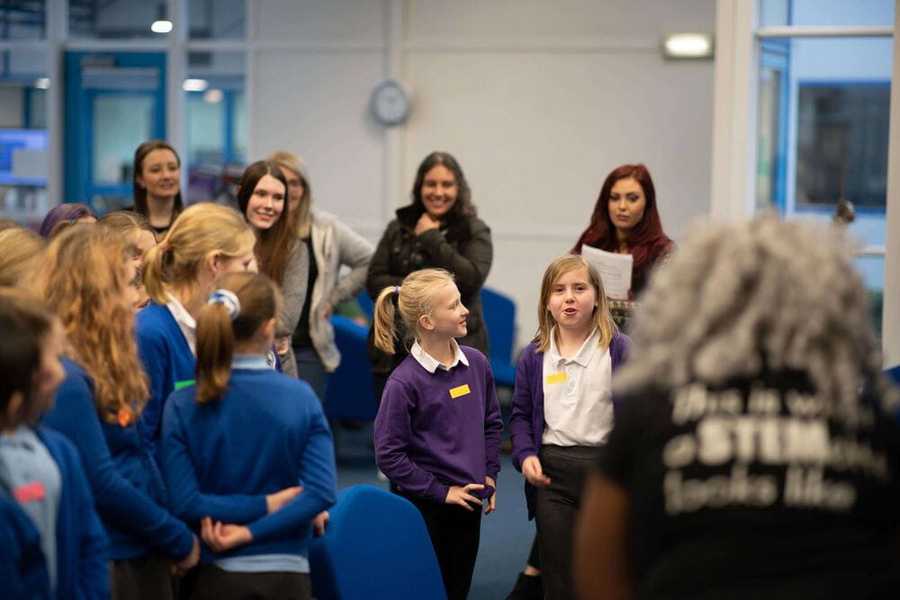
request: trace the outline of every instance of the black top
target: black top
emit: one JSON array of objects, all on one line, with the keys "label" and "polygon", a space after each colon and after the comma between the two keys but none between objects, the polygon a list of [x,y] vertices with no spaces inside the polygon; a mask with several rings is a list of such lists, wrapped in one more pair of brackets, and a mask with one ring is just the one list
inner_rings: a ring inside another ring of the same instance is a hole
[{"label": "black top", "polygon": [[[410,205],[396,210],[397,218],[389,223],[372,257],[365,286],[374,301],[384,287],[400,285],[405,277],[413,271],[426,268],[443,268],[453,273],[463,303],[470,312],[467,321],[468,334],[458,341],[488,355],[488,335],[483,320],[480,292],[491,267],[493,256],[491,233],[487,225],[476,217],[450,213],[439,229],[434,229],[417,236],[413,230],[423,211],[420,206]],[[375,373],[387,374],[407,355],[405,343],[399,339],[395,345],[395,355],[387,355],[374,346],[371,328],[369,334],[369,354]],[[400,333],[404,329],[398,311],[395,325]]]},{"label": "black top", "polygon": [[312,342],[310,336],[310,320],[311,304],[314,285],[318,275],[318,269],[312,242],[312,237],[311,235],[304,240],[307,249],[308,263],[308,279],[307,283],[306,294],[298,324],[292,336],[292,346],[296,348],[301,347],[312,347]]},{"label": "black top", "polygon": [[616,424],[598,464],[601,474],[624,487],[629,497],[629,553],[639,598],[755,598],[776,599],[897,597],[898,591],[898,456],[900,435],[895,420],[882,412],[875,398],[868,394],[860,403],[871,424],[857,426],[843,419],[822,415],[821,404],[803,375],[795,374],[769,375],[756,382],[738,381],[715,389],[698,383],[676,391],[650,390],[622,398]]}]

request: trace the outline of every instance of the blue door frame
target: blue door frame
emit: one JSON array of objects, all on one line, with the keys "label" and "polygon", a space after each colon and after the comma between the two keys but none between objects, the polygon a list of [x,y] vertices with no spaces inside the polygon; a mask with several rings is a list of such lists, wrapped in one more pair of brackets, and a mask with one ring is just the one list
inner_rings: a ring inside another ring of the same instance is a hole
[{"label": "blue door frame", "polygon": [[[94,139],[93,104],[98,96],[111,95],[148,95],[154,99],[153,123],[151,138],[165,138],[166,91],[166,57],[165,53],[141,52],[65,52],[65,100],[66,112],[64,155],[64,200],[70,202],[81,202],[92,205],[94,196],[120,195],[128,198],[131,194],[131,182],[114,185],[97,185],[93,180],[93,147]],[[155,90],[125,91],[119,89],[85,88],[83,78],[83,66],[86,61],[100,61],[113,68],[155,67],[159,74]]]}]

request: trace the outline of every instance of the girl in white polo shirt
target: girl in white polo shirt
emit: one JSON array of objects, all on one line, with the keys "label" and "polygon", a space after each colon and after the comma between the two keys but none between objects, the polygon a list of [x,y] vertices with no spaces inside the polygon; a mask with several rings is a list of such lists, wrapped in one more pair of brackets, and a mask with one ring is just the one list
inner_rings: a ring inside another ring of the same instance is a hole
[{"label": "girl in white polo shirt", "polygon": [[571,574],[573,523],[580,504],[580,493],[586,468],[592,463],[612,427],[614,410],[611,393],[612,374],[624,360],[629,346],[628,337],[618,331],[609,314],[608,305],[599,275],[581,256],[569,255],[555,259],[544,273],[539,306],[539,329],[535,338],[524,351],[518,363],[510,427],[515,465],[525,476],[529,518],[536,517],[545,597],[552,600],[574,598]]}]

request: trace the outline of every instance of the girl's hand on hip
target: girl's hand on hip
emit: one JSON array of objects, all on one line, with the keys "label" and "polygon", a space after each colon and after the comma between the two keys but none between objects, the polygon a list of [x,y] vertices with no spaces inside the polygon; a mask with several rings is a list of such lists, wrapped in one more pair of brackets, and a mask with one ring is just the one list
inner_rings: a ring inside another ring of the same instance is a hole
[{"label": "girl's hand on hip", "polygon": [[482,506],[482,500],[474,495],[470,492],[483,490],[485,485],[472,483],[464,486],[450,486],[444,502],[448,504],[455,504],[461,506],[467,510],[471,511],[475,510],[472,505]]},{"label": "girl's hand on hip", "polygon": [[491,494],[485,506],[485,514],[490,514],[496,510],[496,483],[494,479],[489,476],[485,476],[485,486],[492,490]]}]

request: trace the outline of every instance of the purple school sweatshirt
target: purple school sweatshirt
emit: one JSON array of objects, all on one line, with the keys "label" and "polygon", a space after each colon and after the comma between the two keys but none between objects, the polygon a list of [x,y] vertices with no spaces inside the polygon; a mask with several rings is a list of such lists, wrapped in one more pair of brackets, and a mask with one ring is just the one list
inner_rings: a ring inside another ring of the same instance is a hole
[{"label": "purple school sweatshirt", "polygon": [[387,382],[375,423],[374,440],[378,467],[401,492],[443,503],[451,485],[483,484],[487,475],[495,480],[500,470],[499,451],[502,423],[492,372],[484,355],[474,348],[461,346],[470,366],[459,363],[449,371],[439,368],[432,375],[411,356],[407,356],[393,372]]},{"label": "purple school sweatshirt", "polygon": [[[532,342],[523,351],[516,366],[516,379],[512,402],[512,410],[509,422],[509,428],[511,437],[513,464],[520,472],[522,463],[528,456],[537,456],[541,448],[544,425],[543,363],[544,353],[538,351],[536,343]],[[613,374],[627,359],[630,347],[630,338],[617,330],[612,339],[609,347]],[[525,481],[526,502],[530,519],[534,517],[535,488]],[[612,397],[614,416],[618,411],[617,400]]]}]

